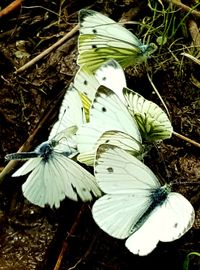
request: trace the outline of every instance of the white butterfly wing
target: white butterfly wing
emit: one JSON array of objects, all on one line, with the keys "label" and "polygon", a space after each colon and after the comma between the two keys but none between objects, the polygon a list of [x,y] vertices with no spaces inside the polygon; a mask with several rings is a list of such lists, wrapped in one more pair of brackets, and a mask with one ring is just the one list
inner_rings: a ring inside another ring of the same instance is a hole
[{"label": "white butterfly wing", "polygon": [[195,216],[193,208],[189,201],[180,194],[179,193],[171,192],[168,196],[166,200],[162,205],[155,208],[143,225],[132,235],[128,238],[126,242],[126,246],[132,253],[137,254],[141,256],[148,255],[157,245],[159,241],[166,242],[174,241],[179,238],[189,230],[193,226]]},{"label": "white butterfly wing", "polygon": [[[114,42],[114,46],[131,48],[134,46],[132,45],[138,46],[142,45],[138,38],[125,28],[111,19],[104,15],[100,13],[96,12],[92,10],[87,10],[83,9],[79,11],[80,33],[83,34],[89,34],[101,36],[107,38],[109,38],[110,42]],[[109,44],[109,46],[113,46],[113,44]]]},{"label": "white butterfly wing", "polygon": [[122,194],[124,193],[129,194],[133,194],[137,193],[144,197],[148,194],[151,194],[152,189],[159,188],[160,184],[157,178],[149,168],[143,163],[135,157],[129,154],[121,148],[111,145],[102,145],[98,148],[96,156],[96,160],[94,168],[96,180],[99,186],[105,193],[114,194]]},{"label": "white butterfly wing", "polygon": [[143,225],[133,234],[126,240],[125,245],[129,250],[131,252],[136,255],[144,256],[147,255],[153,251],[156,247],[159,241],[158,230],[162,230],[161,221],[159,217],[159,212],[155,211],[154,214],[150,215]]},{"label": "white butterfly wing", "polygon": [[[149,200],[148,196],[141,196],[137,194],[135,195],[128,193],[122,194],[111,194],[105,195],[99,199],[95,202],[92,208],[92,214],[95,221],[100,228],[110,235],[116,238],[123,239],[129,236],[132,228],[137,222],[140,217],[142,216],[149,206]],[[113,179],[113,185],[115,185],[115,179]]]},{"label": "white butterfly wing", "polygon": [[163,242],[168,242],[173,241],[179,238],[187,232],[192,226],[194,222],[195,216],[194,209],[190,202],[183,196],[180,194],[175,192],[171,192],[170,194],[169,192],[167,199],[163,205],[161,207],[162,218],[160,215],[160,217],[162,220],[162,228],[163,228],[159,233],[159,240]]},{"label": "white butterfly wing", "polygon": [[144,149],[141,143],[136,140],[131,136],[130,135],[123,132],[118,131],[114,130],[109,130],[111,131],[107,131],[98,139],[97,144],[97,146],[104,144],[114,145],[119,147],[130,153],[138,158],[142,158],[144,154]]},{"label": "white butterfly wing", "polygon": [[80,33],[78,46],[79,52],[77,63],[81,66],[85,64],[88,66],[91,71],[95,71],[101,64],[111,59],[115,59],[124,67],[142,62],[155,50],[155,44],[146,45],[142,44],[138,38],[126,29],[112,20],[105,16],[97,12],[90,10],[81,10],[79,13]]},{"label": "white butterfly wing", "polygon": [[92,102],[95,96],[97,90],[100,84],[99,83],[92,72],[89,69],[86,65],[83,65],[78,71],[74,79],[74,86],[78,91],[84,95]]},{"label": "white butterfly wing", "polygon": [[58,120],[54,125],[50,133],[49,138],[50,139],[54,138],[57,134],[61,132],[67,128],[72,126],[76,126],[78,127],[84,123],[85,122],[85,117],[83,107],[80,96],[78,92],[74,87],[72,83],[67,90],[60,108]]},{"label": "white butterfly wing", "polygon": [[37,167],[41,161],[43,159],[40,157],[36,158],[32,158],[25,162],[16,172],[12,174],[12,177],[17,177],[22,176],[27,174]]},{"label": "white butterfly wing", "polygon": [[166,113],[156,104],[146,99],[142,96],[135,92],[129,89],[125,88],[124,87],[123,91],[125,99],[131,114],[134,116],[137,122],[143,137],[147,140],[150,141],[156,141],[166,139],[171,137],[173,129],[170,121]]},{"label": "white butterfly wing", "polygon": [[138,129],[137,125],[133,117],[129,113],[127,109],[123,103],[114,92],[104,86],[100,86],[95,96],[90,112],[90,122],[80,127],[77,133],[77,139],[78,147],[80,154],[81,154],[93,151],[95,153],[97,145],[96,144],[97,141],[104,132],[110,130],[117,130],[131,135],[135,139],[139,142],[141,142],[141,136]]},{"label": "white butterfly wing", "polygon": [[56,151],[65,154],[67,157],[75,154],[76,152],[77,154],[77,145],[76,138],[77,126],[72,126],[63,130],[57,134],[50,140],[49,139],[49,143],[53,144],[54,151]]},{"label": "white butterfly wing", "polygon": [[57,209],[60,205],[60,202],[66,197],[72,200],[77,201],[79,196],[82,201],[88,201],[92,200],[93,196],[97,197],[101,195],[101,193],[97,185],[93,176],[76,163],[70,159],[60,154],[54,153],[52,157],[46,162],[41,162],[31,173],[22,187],[24,195],[28,200],[34,204],[44,207],[47,203],[51,207],[55,206]]},{"label": "white butterfly wing", "polygon": [[118,62],[114,60],[110,60],[104,64],[98,69],[96,70],[95,75],[95,76],[99,83],[99,85],[103,85],[111,89],[118,95],[120,99],[124,102],[124,96],[122,92],[123,87],[126,87],[126,80],[124,72],[122,68],[118,63]]},{"label": "white butterfly wing", "polygon": [[[99,145],[104,144],[115,145],[125,150],[131,154],[142,160],[145,154],[145,150],[141,143],[135,140],[133,137],[126,133],[114,130],[109,130],[102,134],[102,135],[97,141],[95,145],[95,149],[97,149]],[[89,166],[94,166],[95,152],[93,149],[93,151],[89,151],[82,153],[78,155],[78,160],[82,163],[86,164]],[[97,136],[99,134],[98,130],[97,132]],[[94,132],[94,129],[92,129],[92,132]]]}]

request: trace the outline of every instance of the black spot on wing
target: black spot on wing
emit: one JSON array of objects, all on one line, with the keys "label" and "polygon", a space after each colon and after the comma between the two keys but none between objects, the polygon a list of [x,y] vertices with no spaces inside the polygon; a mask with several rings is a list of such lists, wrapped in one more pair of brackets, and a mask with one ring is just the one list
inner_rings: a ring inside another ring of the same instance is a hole
[{"label": "black spot on wing", "polygon": [[84,80],[83,84],[84,82],[84,85],[88,85],[88,84],[87,80]]},{"label": "black spot on wing", "polygon": [[102,107],[102,112],[106,112],[107,111],[105,107]]},{"label": "black spot on wing", "polygon": [[93,44],[92,47],[92,49],[96,49],[97,47],[97,45]]},{"label": "black spot on wing", "polygon": [[113,171],[114,171],[112,167],[108,167],[107,170],[109,173],[113,173]]},{"label": "black spot on wing", "polygon": [[97,34],[97,30],[96,29],[92,29],[92,32],[95,34]]}]

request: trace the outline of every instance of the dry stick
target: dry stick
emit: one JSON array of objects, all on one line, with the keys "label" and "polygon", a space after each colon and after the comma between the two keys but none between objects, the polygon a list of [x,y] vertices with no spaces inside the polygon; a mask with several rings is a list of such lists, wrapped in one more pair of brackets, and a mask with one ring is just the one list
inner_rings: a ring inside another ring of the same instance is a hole
[{"label": "dry stick", "polygon": [[200,17],[200,12],[199,12],[195,10],[194,10],[188,6],[180,2],[182,1],[178,0],[165,0],[165,1],[174,5],[178,7],[179,9],[180,7],[183,11],[188,12],[197,17]]},{"label": "dry stick", "polygon": [[33,65],[41,59],[63,43],[68,39],[74,35],[79,29],[79,25],[76,25],[74,28],[59,40],[55,43],[40,54],[38,55],[27,63],[15,71],[15,74],[18,74],[22,72],[27,69]]},{"label": "dry stick", "polygon": [[[55,110],[56,105],[58,104],[62,96],[63,95],[59,95],[59,97],[52,103],[48,106],[47,107],[43,114],[40,121],[39,122],[36,126],[33,132],[29,137],[26,142],[22,145],[18,151],[19,152],[29,151],[32,146],[32,144],[42,127],[43,127],[44,123],[46,123],[48,119],[52,114]],[[19,162],[19,160],[11,160],[5,167],[3,170],[0,174],[0,185],[6,177],[7,176],[11,174],[12,172],[17,166]],[[48,107],[51,106],[50,108]]]},{"label": "dry stick", "polygon": [[200,148],[200,143],[197,142],[185,136],[174,131],[173,130],[173,135],[177,136],[177,137],[190,143]]},{"label": "dry stick", "polygon": [[159,93],[152,80],[150,77],[149,73],[147,71],[147,76],[154,90],[161,101],[169,117],[170,119],[171,117],[169,111],[164,101]]},{"label": "dry stick", "polygon": [[[171,118],[170,115],[169,111],[164,101],[158,91],[150,77],[148,73],[147,72],[147,76],[154,90],[160,99],[169,117]],[[197,142],[185,136],[174,131],[173,130],[173,135],[177,136],[177,137],[190,143],[200,148],[200,143]]]},{"label": "dry stick", "polygon": [[88,204],[84,203],[81,208],[77,216],[75,221],[72,226],[69,233],[68,233],[66,238],[63,242],[62,247],[57,260],[56,264],[54,268],[54,270],[59,270],[62,262],[63,257],[68,248],[68,244],[67,241],[70,236],[74,234],[75,234],[77,228],[79,224],[80,220],[84,213],[87,207],[87,205]]},{"label": "dry stick", "polygon": [[0,12],[0,18],[6,15],[7,15],[18,8],[22,5],[22,1],[24,0],[16,0],[14,1],[7,6],[2,10]]}]

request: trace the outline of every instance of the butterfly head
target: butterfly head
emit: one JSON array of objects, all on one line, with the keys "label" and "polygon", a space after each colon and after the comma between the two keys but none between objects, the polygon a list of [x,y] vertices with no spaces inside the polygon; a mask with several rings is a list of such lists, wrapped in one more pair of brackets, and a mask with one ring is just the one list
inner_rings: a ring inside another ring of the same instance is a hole
[{"label": "butterfly head", "polygon": [[43,162],[47,162],[52,155],[53,152],[54,142],[53,140],[51,143],[47,141],[46,141],[42,143],[36,148],[35,152],[37,152],[40,157],[43,157],[41,158],[45,161]]},{"label": "butterfly head", "polygon": [[147,57],[156,51],[157,47],[156,44],[152,43],[148,44],[143,44],[140,46],[141,52],[142,50],[143,55]]}]

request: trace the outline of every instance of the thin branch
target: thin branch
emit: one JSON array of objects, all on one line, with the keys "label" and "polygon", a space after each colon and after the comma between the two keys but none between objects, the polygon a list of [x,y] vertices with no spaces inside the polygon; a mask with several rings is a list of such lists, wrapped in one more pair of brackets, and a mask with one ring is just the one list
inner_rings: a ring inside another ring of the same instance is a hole
[{"label": "thin branch", "polygon": [[197,142],[185,136],[174,131],[173,130],[173,135],[174,135],[179,138],[188,142],[194,145],[195,145],[195,146],[200,148],[200,143]]},{"label": "thin branch", "polygon": [[168,109],[163,99],[159,93],[152,80],[150,77],[149,73],[147,73],[147,78],[148,76],[149,81],[151,84],[154,90],[161,101],[170,119],[171,119],[171,117]]},{"label": "thin branch", "polygon": [[67,241],[69,238],[70,237],[75,234],[77,228],[82,217],[85,212],[85,211],[88,206],[88,205],[84,203],[81,208],[77,216],[75,221],[72,226],[69,233],[67,233],[67,237],[66,238],[63,242],[61,250],[58,257],[57,261],[55,265],[54,270],[59,270],[62,262],[63,257],[65,253],[68,249],[68,245]]},{"label": "thin branch", "polygon": [[33,65],[35,64],[45,56],[58,47],[68,39],[74,35],[79,29],[79,25],[76,25],[74,28],[59,40],[55,43],[40,54],[38,55],[27,63],[15,71],[15,74],[18,74],[29,68]]},{"label": "thin branch", "polygon": [[21,7],[22,3],[22,0],[14,0],[14,1],[10,3],[10,4],[0,11],[0,18],[9,14],[20,7]]},{"label": "thin branch", "polygon": [[182,1],[178,0],[165,0],[165,1],[174,5],[178,7],[179,9],[180,7],[182,11],[190,13],[195,16],[198,17],[200,17],[200,12],[195,10],[193,9],[196,8],[196,6],[198,6],[198,4],[195,6],[192,8],[191,8],[188,6],[180,2]]}]

